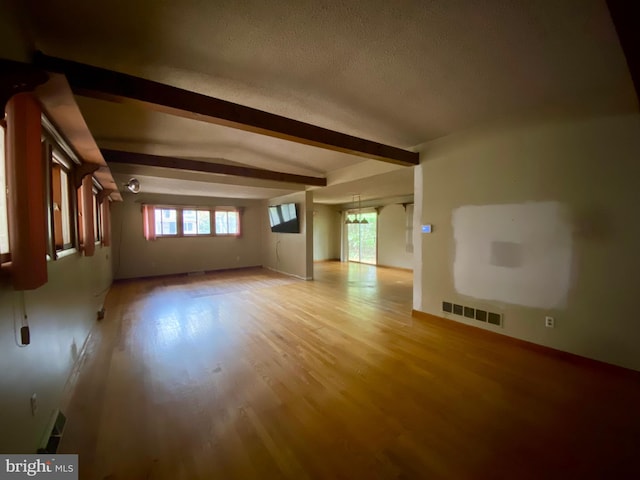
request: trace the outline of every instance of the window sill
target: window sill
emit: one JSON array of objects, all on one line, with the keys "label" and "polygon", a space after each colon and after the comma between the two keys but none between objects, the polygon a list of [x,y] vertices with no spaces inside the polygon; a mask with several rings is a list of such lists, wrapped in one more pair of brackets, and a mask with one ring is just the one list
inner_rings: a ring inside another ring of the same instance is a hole
[{"label": "window sill", "polygon": [[64,258],[75,254],[79,252],[77,248],[71,248],[69,249],[64,250],[56,252],[57,258],[57,259]]}]

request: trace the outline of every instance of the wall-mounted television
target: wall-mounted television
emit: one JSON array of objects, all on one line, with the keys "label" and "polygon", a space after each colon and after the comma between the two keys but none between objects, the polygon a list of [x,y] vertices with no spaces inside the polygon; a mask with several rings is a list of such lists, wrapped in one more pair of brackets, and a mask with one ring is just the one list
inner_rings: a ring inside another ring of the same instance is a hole
[{"label": "wall-mounted television", "polygon": [[271,231],[275,233],[300,233],[300,226],[298,214],[297,204],[293,203],[287,203],[285,204],[269,206],[268,209]]}]

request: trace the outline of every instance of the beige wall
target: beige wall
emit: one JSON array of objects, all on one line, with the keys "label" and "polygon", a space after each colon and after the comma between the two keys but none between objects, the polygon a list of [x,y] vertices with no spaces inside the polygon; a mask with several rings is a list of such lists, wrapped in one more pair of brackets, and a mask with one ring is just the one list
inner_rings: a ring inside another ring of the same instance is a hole
[{"label": "beige wall", "polygon": [[[363,208],[363,211],[373,211],[375,207],[378,211],[377,222],[377,265],[391,267],[413,269],[414,261],[414,255],[413,240],[408,241],[407,235],[411,235],[413,218],[412,214],[414,198],[413,194],[405,196],[381,199],[369,202],[373,207]],[[345,218],[344,213],[339,220],[340,237],[338,247],[342,247],[340,257],[342,261],[347,261],[348,252],[347,233],[344,222]],[[342,211],[351,208],[349,204],[341,206]],[[403,204],[407,205],[406,212]]]},{"label": "beige wall", "polygon": [[[61,395],[74,363],[96,319],[111,281],[110,248],[97,246],[94,257],[85,257],[75,254],[48,263],[48,283],[34,291],[16,292],[5,284],[0,285],[0,422],[3,432],[0,436],[0,453],[33,453],[41,446],[55,411],[60,407]],[[31,335],[31,344],[23,347],[18,344],[19,332],[24,312],[26,312]],[[34,392],[37,396],[38,409],[35,416],[31,416],[30,397]]]},{"label": "beige wall", "polygon": [[411,241],[407,242],[407,233],[408,235],[407,223],[412,221],[411,215],[412,207],[408,205],[409,211],[409,215],[402,204],[390,204],[381,208],[378,217],[378,265],[410,269],[413,269],[413,250]]},{"label": "beige wall", "polygon": [[[261,253],[262,208],[261,201],[146,194],[142,193],[137,195],[123,194],[124,201],[113,204],[112,216],[114,277],[118,279],[205,271],[212,270],[258,266],[262,264]],[[243,206],[242,237],[205,237],[161,238],[154,241],[144,240],[141,207],[142,203],[170,205],[205,206]]]},{"label": "beige wall", "polygon": [[314,204],[313,217],[313,247],[314,255],[313,257],[315,261],[332,260],[339,260],[340,256],[340,236],[341,216],[339,210],[335,207],[327,205],[318,204]]},{"label": "beige wall", "polygon": [[[499,328],[451,315],[455,320],[565,351],[640,370],[640,319],[637,314],[637,287],[640,283],[640,224],[637,210],[640,205],[640,115],[630,115],[577,121],[553,121],[489,128],[447,138],[422,146],[421,165],[416,169],[415,256],[414,309],[442,316],[441,305],[442,300],[491,309],[504,314],[504,326]],[[433,234],[419,234],[418,225],[433,223]],[[552,329],[544,327],[544,315],[555,316],[556,326]]]},{"label": "beige wall", "polygon": [[[271,199],[263,203],[261,217],[263,224],[263,246],[262,265],[267,268],[304,279],[313,279],[313,202],[312,191],[291,194]],[[267,209],[268,205],[275,205],[285,203],[298,203],[298,213],[300,217],[300,233],[296,234],[290,233],[272,233],[270,229]]]}]

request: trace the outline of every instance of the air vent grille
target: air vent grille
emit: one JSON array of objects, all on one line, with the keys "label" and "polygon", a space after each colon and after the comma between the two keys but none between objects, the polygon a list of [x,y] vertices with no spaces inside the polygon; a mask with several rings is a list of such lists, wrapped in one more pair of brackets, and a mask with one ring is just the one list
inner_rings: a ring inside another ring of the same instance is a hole
[{"label": "air vent grille", "polygon": [[46,446],[38,449],[37,453],[42,454],[57,454],[58,447],[63,435],[66,422],[66,416],[59,411],[56,412],[54,424],[47,442]]},{"label": "air vent grille", "polygon": [[453,313],[454,315],[463,316],[470,319],[474,319],[478,321],[487,323],[498,326],[502,326],[502,314],[500,313],[491,312],[473,307],[456,304],[451,302],[443,301],[442,304],[442,311],[448,313]]}]

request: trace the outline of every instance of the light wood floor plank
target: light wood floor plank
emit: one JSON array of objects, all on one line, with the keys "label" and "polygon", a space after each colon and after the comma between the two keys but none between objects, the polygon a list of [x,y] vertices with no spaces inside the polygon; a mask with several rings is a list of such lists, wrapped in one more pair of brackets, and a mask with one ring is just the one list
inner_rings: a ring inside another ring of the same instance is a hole
[{"label": "light wood floor plank", "polygon": [[73,393],[65,409],[69,422],[59,451],[80,454],[81,479],[259,479],[518,478],[639,478],[640,469],[640,373],[573,360],[440,319],[411,317],[412,272],[354,264],[317,263],[315,281],[305,282],[260,269],[216,273],[193,277],[169,277],[116,283],[108,295],[106,318],[97,325],[87,345]]}]

